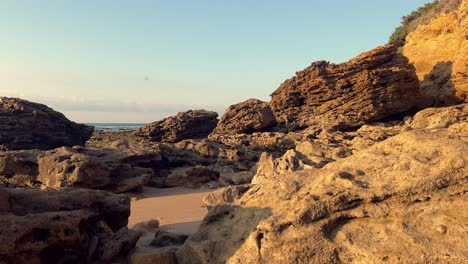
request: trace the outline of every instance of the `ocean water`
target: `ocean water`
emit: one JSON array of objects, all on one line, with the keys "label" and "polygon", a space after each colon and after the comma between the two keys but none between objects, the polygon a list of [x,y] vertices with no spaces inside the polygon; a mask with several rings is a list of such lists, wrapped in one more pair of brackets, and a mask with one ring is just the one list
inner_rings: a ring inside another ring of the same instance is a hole
[{"label": "ocean water", "polygon": [[93,126],[94,126],[96,130],[105,131],[130,131],[135,130],[145,125],[144,123],[86,123],[86,125]]}]

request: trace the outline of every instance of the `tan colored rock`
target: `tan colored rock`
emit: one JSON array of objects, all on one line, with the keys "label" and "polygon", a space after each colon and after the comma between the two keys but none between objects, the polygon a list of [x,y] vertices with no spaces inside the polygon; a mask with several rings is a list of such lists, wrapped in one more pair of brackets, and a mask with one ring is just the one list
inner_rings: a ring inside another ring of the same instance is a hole
[{"label": "tan colored rock", "polygon": [[143,168],[135,165],[127,154],[115,152],[110,150],[101,150],[85,148],[75,148],[64,147],[47,151],[32,150],[14,151],[0,152],[0,180],[5,184],[9,184],[13,186],[39,188],[51,188],[74,187],[96,189],[105,189],[119,193],[136,190],[145,185],[153,175],[153,169],[149,168]]},{"label": "tan colored rock", "polygon": [[468,103],[464,104],[447,107],[437,108],[431,108],[425,109],[415,114],[413,118],[411,123],[411,127],[417,129],[433,129],[446,128],[453,124],[464,122],[468,122]]},{"label": "tan colored rock", "polygon": [[410,131],[397,135],[346,158],[329,164],[322,168],[271,176],[251,188],[236,201],[219,205],[211,209],[205,218],[198,233],[192,235],[177,253],[178,263],[381,263],[386,261],[390,263],[463,263],[468,255],[466,225],[468,221],[468,144],[456,137],[449,136],[445,130],[433,131]]},{"label": "tan colored rock", "polygon": [[259,132],[267,130],[276,124],[276,120],[268,104],[257,99],[248,99],[246,101],[230,106],[220,120],[214,132],[220,134],[235,134]]},{"label": "tan colored rock", "polygon": [[218,190],[212,192],[208,194],[203,198],[203,202],[208,208],[219,205],[232,203],[240,198],[250,189],[251,185],[239,185],[235,186],[229,186],[225,188]]},{"label": "tan colored rock", "polygon": [[63,146],[83,145],[92,135],[94,128],[89,126],[75,123],[69,120],[62,114],[44,105],[16,98],[0,97],[0,150],[40,149],[51,149]]},{"label": "tan colored rock", "polygon": [[252,180],[252,184],[260,184],[264,178],[273,175],[277,175],[300,170],[309,169],[314,167],[312,163],[305,156],[298,152],[294,150],[288,150],[282,157],[275,159],[268,153],[263,153],[259,160],[257,172],[255,176]]},{"label": "tan colored rock", "polygon": [[158,230],[160,224],[159,220],[155,219],[151,219],[151,220],[146,221],[135,224],[132,228],[132,230],[137,231],[143,233],[147,233],[154,232]]},{"label": "tan colored rock", "polygon": [[93,156],[78,152],[70,148],[63,147],[59,149],[48,152],[38,158],[39,176],[35,179],[44,185],[51,188],[69,187],[96,188],[102,187],[111,184],[111,172],[105,165]]},{"label": "tan colored rock", "polygon": [[22,151],[10,151],[0,152],[0,182],[6,185],[9,184],[14,184],[21,183],[22,186],[27,187],[39,187],[36,181],[36,177],[39,173],[38,169],[37,158],[42,151],[36,150],[24,150]]},{"label": "tan colored rock", "polygon": [[468,122],[462,122],[460,123],[454,124],[449,126],[448,128],[448,132],[450,135],[459,136],[463,138],[464,140],[468,140]]},{"label": "tan colored rock", "polygon": [[333,64],[323,61],[315,62],[307,68],[296,73],[295,77],[285,81],[272,95],[270,106],[279,124],[289,129],[305,128],[310,126],[317,127],[339,129],[353,128],[395,114],[405,112],[415,105],[420,96],[419,89],[419,82],[412,66],[404,56],[397,52],[397,48],[393,46],[382,46],[361,54],[346,63],[338,64]]},{"label": "tan colored rock", "polygon": [[442,13],[435,17],[427,24],[418,26],[414,31],[407,36],[404,48],[403,53],[415,67],[419,80],[421,80],[421,90],[425,100],[421,101],[422,106],[437,106],[453,104],[463,100],[467,103],[468,97],[468,42],[467,38],[468,34],[468,2],[463,0],[458,10],[448,13]]}]

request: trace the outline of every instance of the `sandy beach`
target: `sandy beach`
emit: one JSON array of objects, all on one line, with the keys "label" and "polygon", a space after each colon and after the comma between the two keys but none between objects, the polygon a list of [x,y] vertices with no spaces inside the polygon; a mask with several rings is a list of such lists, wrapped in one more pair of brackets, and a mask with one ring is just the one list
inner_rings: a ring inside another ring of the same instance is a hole
[{"label": "sandy beach", "polygon": [[131,228],[136,224],[153,219],[159,220],[161,230],[169,231],[175,233],[192,234],[196,232],[201,222],[207,211],[202,202],[203,197],[213,189],[189,189],[180,187],[163,189],[145,187],[142,195],[137,197],[137,200],[131,201],[131,215],[129,219],[128,227]]}]

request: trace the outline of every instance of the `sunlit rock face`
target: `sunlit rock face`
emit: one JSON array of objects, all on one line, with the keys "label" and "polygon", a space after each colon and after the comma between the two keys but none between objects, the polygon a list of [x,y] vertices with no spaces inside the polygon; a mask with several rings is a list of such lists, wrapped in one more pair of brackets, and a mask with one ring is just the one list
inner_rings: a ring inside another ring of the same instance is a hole
[{"label": "sunlit rock face", "polygon": [[295,77],[285,81],[272,95],[270,106],[279,124],[287,128],[294,129],[312,126],[327,128],[344,129],[357,127],[366,123],[406,111],[415,105],[420,95],[419,90],[419,82],[412,66],[405,57],[398,52],[395,46],[386,45],[361,54],[346,63],[334,64],[323,61],[315,62],[307,68],[296,73]]},{"label": "sunlit rock face", "polygon": [[307,168],[301,171],[278,174],[274,173],[264,175],[255,185],[227,188],[204,199],[210,209],[198,232],[189,238],[177,255],[179,263],[380,263],[384,262],[395,263],[419,262],[424,263],[456,263],[464,261],[468,252],[464,242],[468,239],[465,224],[468,220],[467,208],[468,174],[468,144],[460,136],[448,133],[448,128],[440,128],[436,131],[423,129],[405,132],[378,143],[351,156],[326,165],[322,168]]},{"label": "sunlit rock face", "polygon": [[403,49],[403,53],[415,67],[419,80],[421,80],[421,90],[425,99],[421,102],[423,106],[437,106],[454,104],[463,101],[468,102],[468,42],[467,38],[468,34],[468,1],[461,1],[460,8],[448,13],[442,13],[430,20],[428,24],[419,25],[414,31],[407,36],[405,45]]}]

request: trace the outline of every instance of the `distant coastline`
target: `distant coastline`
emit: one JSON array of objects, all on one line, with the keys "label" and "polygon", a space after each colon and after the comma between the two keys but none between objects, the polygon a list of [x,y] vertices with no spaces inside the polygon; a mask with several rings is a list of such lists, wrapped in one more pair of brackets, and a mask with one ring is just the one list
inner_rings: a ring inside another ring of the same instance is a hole
[{"label": "distant coastline", "polygon": [[137,129],[145,125],[145,123],[83,123],[90,126],[94,126],[96,130],[103,131],[132,131]]}]

